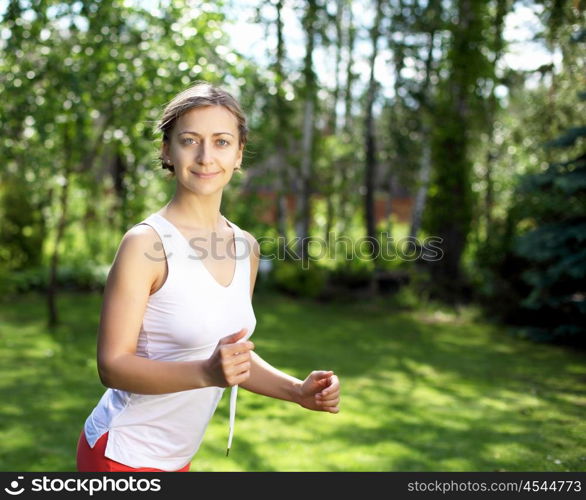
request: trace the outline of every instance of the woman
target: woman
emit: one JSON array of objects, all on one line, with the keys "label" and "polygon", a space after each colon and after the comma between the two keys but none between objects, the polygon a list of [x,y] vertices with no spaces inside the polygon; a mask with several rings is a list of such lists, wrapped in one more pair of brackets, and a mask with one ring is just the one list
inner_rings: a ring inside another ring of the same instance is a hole
[{"label": "woman", "polygon": [[254,344],[249,339],[255,329],[256,321],[251,302],[259,261],[259,246],[254,237],[220,214],[222,193],[235,171],[240,169],[247,136],[246,120],[237,101],[226,91],[206,83],[199,83],[177,95],[166,107],[158,126],[163,135],[161,154],[162,166],[174,173],[177,191],[167,205],[127,231],[121,242],[107,280],[98,335],[98,369],[101,381],[108,388],[86,421],[78,442],[77,465],[78,471],[186,471],[203,438],[205,430],[226,387],[232,386],[230,443],[238,386],[259,394],[293,402],[311,410],[339,413],[339,381],[332,371],[313,371],[303,381],[277,370],[254,352]]}]

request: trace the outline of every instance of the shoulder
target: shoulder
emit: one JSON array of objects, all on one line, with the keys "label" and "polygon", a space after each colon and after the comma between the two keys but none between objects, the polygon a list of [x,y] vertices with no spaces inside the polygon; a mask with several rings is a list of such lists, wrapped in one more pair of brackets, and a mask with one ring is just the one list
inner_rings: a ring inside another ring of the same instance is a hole
[{"label": "shoulder", "polygon": [[139,223],[126,231],[121,240],[119,248],[116,256],[116,260],[125,260],[125,264],[129,264],[133,266],[150,266],[164,259],[164,252],[162,243],[156,231],[149,225]]},{"label": "shoulder", "polygon": [[147,296],[152,289],[153,284],[159,277],[163,275],[166,263],[166,259],[162,244],[155,230],[146,224],[137,224],[126,231],[121,240],[109,272],[106,289],[108,294],[122,294],[126,297],[131,296]]},{"label": "shoulder", "polygon": [[259,244],[255,237],[249,232],[244,230],[241,230],[244,237],[247,241],[248,245],[251,249],[260,249]]},{"label": "shoulder", "polygon": [[147,224],[139,223],[126,231],[121,240],[121,246],[124,246],[136,249],[159,247],[160,246],[155,244],[160,241],[158,234],[152,227]]},{"label": "shoulder", "polygon": [[243,235],[247,242],[247,249],[250,253],[252,263],[257,266],[260,256],[260,246],[258,242],[254,236],[249,232],[241,229]]}]

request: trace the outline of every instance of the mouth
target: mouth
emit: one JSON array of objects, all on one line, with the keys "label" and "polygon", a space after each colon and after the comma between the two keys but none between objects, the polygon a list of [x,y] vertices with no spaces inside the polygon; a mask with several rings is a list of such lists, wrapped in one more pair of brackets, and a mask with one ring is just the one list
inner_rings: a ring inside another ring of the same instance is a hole
[{"label": "mouth", "polygon": [[207,173],[191,172],[199,178],[204,179],[209,179],[214,177],[218,175],[221,172],[217,171],[219,172]]}]

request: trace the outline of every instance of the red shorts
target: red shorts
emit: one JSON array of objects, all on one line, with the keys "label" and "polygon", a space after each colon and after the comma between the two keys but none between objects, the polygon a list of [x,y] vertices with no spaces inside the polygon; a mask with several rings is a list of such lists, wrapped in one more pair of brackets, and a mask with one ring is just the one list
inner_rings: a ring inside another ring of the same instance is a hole
[{"label": "red shorts", "polygon": [[[77,449],[77,472],[166,472],[155,468],[133,468],[105,457],[105,452],[108,436],[108,432],[102,435],[95,444],[94,448],[90,447],[86,439],[83,429],[79,438]],[[185,467],[173,472],[188,472],[190,467],[189,462]]]}]

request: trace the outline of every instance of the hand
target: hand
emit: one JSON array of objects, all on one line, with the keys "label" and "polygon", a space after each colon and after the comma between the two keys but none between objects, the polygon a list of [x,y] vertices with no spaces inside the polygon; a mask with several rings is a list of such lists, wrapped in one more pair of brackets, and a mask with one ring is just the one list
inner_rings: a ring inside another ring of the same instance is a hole
[{"label": "hand", "polygon": [[205,368],[208,376],[210,386],[226,387],[240,384],[247,380],[250,376],[251,359],[250,352],[255,347],[252,341],[237,342],[246,336],[247,330],[243,328],[238,332],[220,339],[212,355],[206,362]]},{"label": "hand", "polygon": [[312,371],[304,381],[299,388],[299,404],[303,407],[311,410],[320,411],[326,411],[332,413],[339,413],[340,389],[339,378],[331,371]]}]

